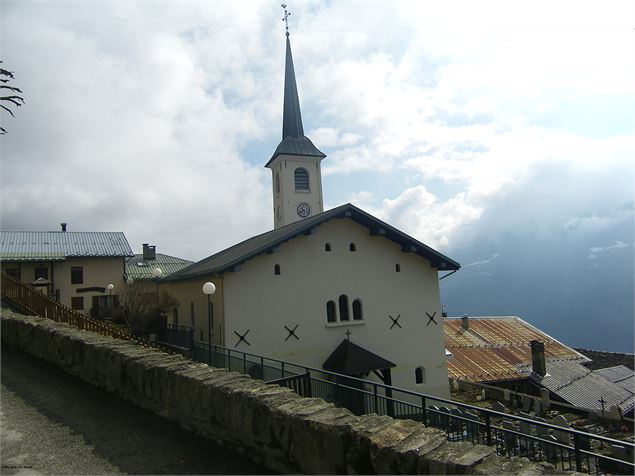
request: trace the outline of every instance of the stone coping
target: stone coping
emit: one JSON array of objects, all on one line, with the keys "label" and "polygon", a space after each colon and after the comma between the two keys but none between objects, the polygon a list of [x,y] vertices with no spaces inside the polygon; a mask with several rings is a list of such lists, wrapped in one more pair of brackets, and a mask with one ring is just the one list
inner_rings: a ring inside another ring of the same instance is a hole
[{"label": "stone coping", "polygon": [[400,420],[374,414],[355,416],[349,411],[317,398],[303,398],[287,388],[272,386],[243,374],[215,368],[155,349],[145,348],[131,342],[98,335],[69,325],[41,318],[21,315],[2,308],[0,313],[3,344],[53,364],[70,374],[179,424],[184,428],[210,439],[274,471],[283,473],[354,474],[567,474],[546,463],[534,463],[525,458],[506,458],[496,455],[492,447],[462,442],[448,442],[444,432],[411,420]]}]

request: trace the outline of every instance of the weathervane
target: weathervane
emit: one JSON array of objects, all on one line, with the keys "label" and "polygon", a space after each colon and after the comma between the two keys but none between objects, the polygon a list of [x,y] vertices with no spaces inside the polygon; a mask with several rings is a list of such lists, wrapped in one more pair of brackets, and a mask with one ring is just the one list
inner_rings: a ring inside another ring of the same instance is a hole
[{"label": "weathervane", "polygon": [[283,21],[285,22],[286,35],[287,37],[289,36],[288,19],[288,18],[291,14],[291,13],[287,11],[287,5],[285,4],[281,4],[281,6],[284,10],[284,16],[282,20]]}]

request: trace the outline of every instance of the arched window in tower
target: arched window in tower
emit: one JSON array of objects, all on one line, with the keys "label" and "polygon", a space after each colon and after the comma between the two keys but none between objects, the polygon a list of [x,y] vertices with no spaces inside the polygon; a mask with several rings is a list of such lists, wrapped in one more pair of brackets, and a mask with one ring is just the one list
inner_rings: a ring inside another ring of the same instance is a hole
[{"label": "arched window in tower", "polygon": [[325,252],[329,252],[331,251],[331,247],[330,243],[327,242],[325,245]]},{"label": "arched window in tower", "polygon": [[354,252],[356,251],[356,247],[355,243],[350,242],[352,243],[349,244],[349,251]]},{"label": "arched window in tower", "polygon": [[336,306],[334,301],[330,300],[331,301],[328,301],[326,305],[327,317],[327,322],[332,323],[332,322],[336,322]]},{"label": "arched window in tower", "polygon": [[300,167],[295,169],[294,173],[295,185],[295,191],[309,191],[309,176],[308,171],[304,168]]},{"label": "arched window in tower", "polygon": [[363,318],[363,314],[362,303],[360,299],[355,299],[352,304],[353,316],[353,320],[362,320]]},{"label": "arched window in tower", "polygon": [[280,177],[278,172],[276,172],[275,175],[275,193],[278,194],[280,193]]},{"label": "arched window in tower", "polygon": [[400,264],[398,263],[396,263],[395,267],[395,271],[398,272],[402,271],[401,270]]},{"label": "arched window in tower", "polygon": [[281,269],[279,264],[275,264],[274,267],[274,275],[280,275],[281,273]]},{"label": "arched window in tower", "polygon": [[426,382],[426,372],[424,367],[420,366],[415,369],[415,383],[418,384],[425,384]]},{"label": "arched window in tower", "polygon": [[340,295],[339,300],[339,311],[340,321],[348,321],[350,320],[348,304],[348,297],[345,295]]}]

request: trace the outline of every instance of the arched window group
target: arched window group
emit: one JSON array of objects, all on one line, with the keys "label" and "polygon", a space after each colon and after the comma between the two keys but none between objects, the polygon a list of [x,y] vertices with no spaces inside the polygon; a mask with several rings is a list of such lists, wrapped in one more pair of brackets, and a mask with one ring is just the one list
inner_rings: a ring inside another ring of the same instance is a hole
[{"label": "arched window group", "polygon": [[[328,242],[326,242],[324,248],[325,252],[329,252],[332,251],[332,247],[330,243]],[[352,243],[349,243],[349,251],[351,252],[355,252],[356,250],[356,245],[354,242],[350,242]]]},{"label": "arched window group", "polygon": [[308,172],[305,168],[299,167],[295,169],[294,173],[295,191],[309,191],[309,176]]},{"label": "arched window group", "polygon": [[[338,297],[337,303],[333,300],[329,300],[326,304],[327,323],[346,322],[350,321],[350,316],[349,299],[347,295],[343,294]],[[354,299],[352,303],[352,315],[354,321],[363,320],[363,307],[360,299]]]},{"label": "arched window group", "polygon": [[274,275],[280,275],[281,273],[281,268],[279,264],[275,264],[274,267]]}]

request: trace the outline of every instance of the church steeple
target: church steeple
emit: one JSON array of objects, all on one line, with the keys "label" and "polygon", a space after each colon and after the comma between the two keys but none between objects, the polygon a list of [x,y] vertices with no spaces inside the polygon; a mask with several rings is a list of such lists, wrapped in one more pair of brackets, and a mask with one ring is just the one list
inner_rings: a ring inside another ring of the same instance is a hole
[{"label": "church steeple", "polygon": [[284,94],[283,117],[283,124],[282,139],[289,137],[301,139],[304,135],[296,81],[288,31],[287,30],[286,47],[285,74]]},{"label": "church steeple", "polygon": [[289,13],[283,3],[285,14],[284,19],[286,26],[286,48],[284,90],[282,140],[265,166],[272,169],[274,213],[274,224],[277,228],[322,212],[323,208],[320,162],[325,156],[304,134],[300,106],[288,29],[288,19]]}]

